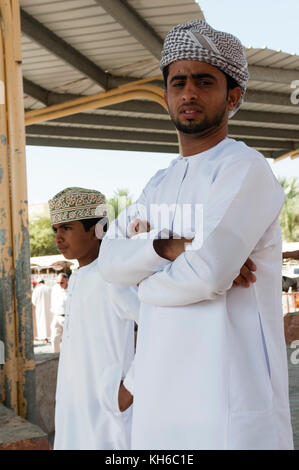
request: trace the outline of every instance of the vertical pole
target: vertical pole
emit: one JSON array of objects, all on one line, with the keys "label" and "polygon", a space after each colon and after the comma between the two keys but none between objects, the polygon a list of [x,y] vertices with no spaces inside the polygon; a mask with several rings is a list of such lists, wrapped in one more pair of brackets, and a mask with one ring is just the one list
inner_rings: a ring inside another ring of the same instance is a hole
[{"label": "vertical pole", "polygon": [[[30,277],[30,251],[28,225],[28,208],[26,178],[25,140],[24,111],[22,76],[21,39],[19,0],[0,0],[3,31],[5,75],[5,85],[6,93],[8,158],[10,174],[10,194],[12,245],[12,249],[14,280],[14,293],[15,343],[16,357],[8,372],[13,381],[17,380],[17,413],[33,422],[36,422],[35,389],[35,366],[33,348],[32,315]],[[5,396],[5,403],[12,408],[12,404],[6,402],[10,397]]]},{"label": "vertical pole", "polygon": [[16,359],[17,355],[16,350],[16,324],[14,294],[14,272],[13,259],[11,218],[10,195],[10,183],[8,153],[7,130],[7,115],[5,89],[5,70],[2,31],[0,28],[0,82],[1,86],[0,105],[0,339],[4,342],[5,352],[5,363],[3,371],[1,375],[0,392],[0,401],[6,403],[17,412],[18,408],[17,376]]}]

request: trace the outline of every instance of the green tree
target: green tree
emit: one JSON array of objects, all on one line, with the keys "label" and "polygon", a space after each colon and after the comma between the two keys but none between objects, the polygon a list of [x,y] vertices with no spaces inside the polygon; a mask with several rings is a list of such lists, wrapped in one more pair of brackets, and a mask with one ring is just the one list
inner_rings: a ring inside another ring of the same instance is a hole
[{"label": "green tree", "polygon": [[284,177],[279,177],[278,179],[281,185],[284,190],[286,196],[285,201],[280,217],[280,222],[282,230],[282,234],[283,238],[286,242],[295,242],[299,240],[299,179],[296,177],[288,179]]},{"label": "green tree", "polygon": [[34,220],[30,221],[29,226],[30,244],[30,248],[31,256],[42,256],[58,254],[58,252],[55,243],[55,235],[52,228],[49,216],[42,216]]},{"label": "green tree", "polygon": [[114,193],[113,197],[111,198],[107,201],[108,217],[110,222],[115,218],[117,218],[120,212],[130,205],[132,204],[132,198],[129,194],[129,190],[127,189],[117,189]]}]

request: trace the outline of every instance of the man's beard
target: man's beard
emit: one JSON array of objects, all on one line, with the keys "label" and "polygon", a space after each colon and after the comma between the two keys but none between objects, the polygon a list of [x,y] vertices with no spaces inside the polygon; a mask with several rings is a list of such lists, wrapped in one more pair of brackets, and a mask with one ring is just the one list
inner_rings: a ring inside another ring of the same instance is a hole
[{"label": "man's beard", "polygon": [[226,112],[226,105],[224,105],[222,109],[218,111],[218,113],[210,118],[206,117],[199,123],[190,119],[187,124],[181,122],[173,116],[172,112],[169,111],[170,116],[172,121],[177,129],[179,131],[185,134],[203,134],[207,131],[211,129],[216,128],[222,123],[224,116]]}]

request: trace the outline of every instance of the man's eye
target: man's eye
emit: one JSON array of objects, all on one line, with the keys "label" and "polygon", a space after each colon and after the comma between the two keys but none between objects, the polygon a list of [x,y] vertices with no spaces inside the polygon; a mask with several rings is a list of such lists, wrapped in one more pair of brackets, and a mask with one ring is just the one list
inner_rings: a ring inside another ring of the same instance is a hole
[{"label": "man's eye", "polygon": [[176,87],[181,87],[185,85],[185,82],[181,81],[182,82],[175,82],[173,86]]},{"label": "man's eye", "polygon": [[198,85],[203,86],[208,86],[212,84],[213,83],[207,80],[199,80],[198,83]]}]

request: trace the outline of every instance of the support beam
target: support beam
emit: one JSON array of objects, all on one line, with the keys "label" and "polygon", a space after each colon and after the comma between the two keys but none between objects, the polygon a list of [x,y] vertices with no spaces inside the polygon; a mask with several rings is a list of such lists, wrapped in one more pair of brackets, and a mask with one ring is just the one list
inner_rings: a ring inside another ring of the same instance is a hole
[{"label": "support beam", "polygon": [[171,144],[175,144],[178,142],[176,133],[171,134],[147,132],[127,131],[122,130],[100,129],[55,126],[51,125],[38,125],[33,125],[27,126],[26,130],[27,136],[34,136],[34,135],[76,138],[77,137],[87,139],[100,139],[115,140],[148,142],[149,143],[155,142]]},{"label": "support beam", "polygon": [[155,145],[151,143],[147,144],[124,142],[99,141],[79,139],[74,140],[72,139],[52,138],[46,137],[36,137],[28,136],[26,140],[26,145],[49,146],[60,147],[100,149],[117,150],[143,152],[172,154],[179,154],[179,145],[169,145],[161,144]]},{"label": "support beam", "polygon": [[260,150],[281,150],[290,151],[294,150],[295,147],[293,141],[267,140],[251,138],[238,139],[235,140],[241,140],[247,144],[248,146],[253,147]]},{"label": "support beam", "polygon": [[[97,148],[101,148],[102,141],[107,140],[116,144],[134,144],[140,142],[140,144],[151,145],[151,144],[158,145],[163,144],[176,146],[177,142],[177,137],[176,133],[170,134],[150,132],[143,132],[102,128],[98,129],[82,127],[69,127],[49,125],[31,125],[27,127],[27,138],[38,137],[50,140],[54,139],[69,140],[75,140],[80,139],[84,141],[90,139],[94,140],[95,145],[97,144]],[[273,151],[277,150],[292,151],[299,145],[299,142],[288,141],[284,140],[278,140],[273,138],[264,140],[262,135],[258,138],[247,135],[241,139],[237,136],[237,140],[242,140],[250,146],[259,149]]]},{"label": "support beam", "polygon": [[[85,127],[92,126],[97,126],[107,128],[127,128],[139,130],[145,129],[163,131],[176,133],[175,127],[170,120],[154,119],[127,117],[126,118],[115,116],[85,113],[81,113],[70,116],[63,117],[52,121],[51,122],[80,125]],[[299,131],[287,129],[274,129],[257,126],[250,126],[238,125],[230,123],[229,128],[229,135],[233,137],[256,137],[274,139],[295,140],[299,141]]]},{"label": "support beam", "polygon": [[[249,65],[250,80],[255,81],[283,84],[290,86],[292,81],[298,80],[298,70],[289,70],[278,68],[253,65]],[[292,91],[291,87],[289,91]]]},{"label": "support beam", "polygon": [[150,25],[146,23],[130,5],[126,1],[116,0],[96,0],[97,3],[111,16],[120,24],[141,44],[148,50],[159,60],[160,60],[163,41]]},{"label": "support beam", "polygon": [[263,123],[267,124],[267,126],[271,127],[271,124],[282,125],[288,125],[299,126],[299,114],[286,113],[268,112],[255,111],[243,110],[242,107],[233,118],[229,122],[236,123],[239,121],[244,122],[248,122]]},{"label": "support beam", "polygon": [[81,125],[86,126],[114,127],[138,129],[145,129],[165,131],[176,133],[175,125],[169,120],[126,117],[125,118],[117,116],[93,114],[89,113],[81,113],[70,116],[66,116],[58,119],[54,119],[52,122]]},{"label": "support beam", "polygon": [[285,154],[285,151],[279,151],[275,150],[275,151],[268,150],[264,150],[261,152],[266,158],[270,158],[275,160],[280,158],[278,157],[280,157]]},{"label": "support beam", "polygon": [[[50,137],[32,136],[27,136],[26,143],[28,145],[76,148],[104,149],[142,152],[153,152],[169,154],[179,154],[179,146],[177,145],[156,144],[150,143],[148,144],[132,142],[103,141],[97,140],[76,139],[68,138]],[[278,159],[282,155],[286,155],[286,150],[274,150],[257,147],[266,158]],[[251,145],[251,142],[247,141],[248,145]]]},{"label": "support beam", "polygon": [[292,108],[293,110],[294,106],[291,102],[291,93],[285,93],[269,92],[258,90],[247,89],[244,100],[245,103],[264,104],[269,105],[286,106]]},{"label": "support beam", "polygon": [[[47,90],[32,82],[24,77],[24,92],[41,102],[48,105],[58,104],[59,103],[80,97],[80,95],[78,95],[67,93],[58,93]],[[285,106],[290,107],[290,111],[294,106],[291,102],[291,93],[277,93],[248,89],[245,95],[244,103],[261,104],[281,106]],[[130,77],[117,77],[106,74],[106,80],[107,88],[110,89],[115,88],[123,84],[135,81],[137,79]],[[163,81],[155,80],[151,83],[163,88]]]},{"label": "support beam", "polygon": [[43,88],[24,77],[23,78],[23,85],[24,93],[34,98],[40,102],[46,105],[48,105],[48,99],[50,92],[44,88]]},{"label": "support beam", "polygon": [[228,131],[229,136],[234,137],[248,137],[267,138],[271,139],[271,141],[279,139],[288,140],[292,140],[299,141],[299,130],[281,129],[273,129],[264,127],[250,126],[246,126],[236,125],[230,124]]},{"label": "support beam", "polygon": [[89,78],[100,85],[103,89],[107,90],[107,74],[99,67],[65,41],[50,30],[26,12],[21,9],[21,22],[22,30],[25,34],[70,65]]}]

